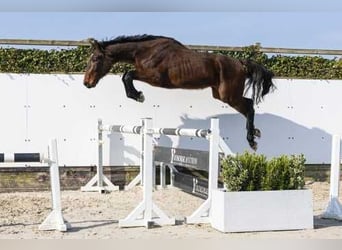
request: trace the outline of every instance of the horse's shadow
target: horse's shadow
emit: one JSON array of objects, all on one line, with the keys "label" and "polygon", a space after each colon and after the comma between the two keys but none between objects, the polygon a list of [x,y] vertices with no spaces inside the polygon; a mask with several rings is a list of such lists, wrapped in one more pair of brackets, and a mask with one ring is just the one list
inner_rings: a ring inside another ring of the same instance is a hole
[{"label": "horse's shadow", "polygon": [[337,220],[333,219],[325,219],[320,217],[322,216],[318,215],[316,216],[314,216],[314,229],[328,228],[331,227],[341,227],[342,225],[342,221]]},{"label": "horse's shadow", "polygon": [[[267,113],[255,115],[255,126],[261,130],[261,138],[257,139],[258,145],[257,153],[263,154],[269,157],[273,157],[285,154],[304,154],[307,160],[306,164],[325,164],[330,162],[331,144],[331,134],[319,128],[310,128],[285,118]],[[254,151],[250,148],[246,138],[246,119],[240,114],[223,114],[212,116],[219,118],[220,128],[220,135],[234,153],[241,153],[245,151]],[[128,165],[137,165],[132,156],[139,159],[140,151],[135,145],[139,145],[139,138],[135,135],[134,143],[125,135],[121,135],[117,133],[113,133],[108,135],[110,143],[110,154],[109,165],[115,165],[124,162]],[[201,138],[185,137],[179,137],[177,138],[161,135],[156,137],[159,146],[186,148],[198,150],[208,150],[209,146],[209,142]],[[181,118],[181,125],[177,128],[210,128],[210,117],[203,119],[196,119],[186,115]],[[167,121],[160,123],[161,127],[168,127]],[[120,150],[124,145],[125,151]]]},{"label": "horse's shadow", "polygon": [[[140,150],[133,146],[130,141],[130,138],[127,138],[128,135],[124,134],[116,133],[111,133],[106,135],[108,137],[109,141],[109,165],[112,166],[119,166],[123,162],[127,165],[136,165],[135,162],[130,156],[135,156],[133,157],[139,158],[140,154]],[[141,139],[139,138],[135,138],[139,141]],[[140,136],[134,135],[135,137],[139,137]]]},{"label": "horse's shadow", "polygon": [[[118,222],[118,220],[91,220],[89,221],[76,221],[71,223],[71,228],[69,229],[68,230],[69,233],[82,231],[83,230],[94,228],[101,227],[109,225],[117,224]],[[90,225],[82,226],[77,226],[77,224],[83,224],[86,223]]]},{"label": "horse's shadow", "polygon": [[[69,233],[82,231],[83,230],[94,228],[101,227],[109,225],[118,224],[118,220],[92,220],[90,221],[86,221],[72,222],[72,226],[68,231]],[[342,225],[342,221],[340,221],[332,219],[325,219],[321,218],[318,214],[313,218],[314,222],[314,230],[325,229],[323,228],[339,227]],[[177,221],[176,224],[180,226],[186,224],[184,221]],[[77,226],[77,224],[83,224],[86,223],[90,223],[89,225],[85,226]]]},{"label": "horse's shadow", "polygon": [[[285,118],[271,114],[255,114],[255,127],[261,129],[261,138],[257,139],[258,145],[257,153],[261,153],[271,157],[287,154],[304,154],[308,163],[323,164],[330,162],[331,142],[331,134],[319,128],[309,128]],[[241,114],[224,114],[222,115],[212,116],[219,118],[220,128],[220,135],[233,152],[237,153],[241,153],[245,151],[252,151],[246,139],[246,120]],[[179,137],[177,143],[173,145],[170,139],[160,138],[160,146],[166,146],[204,150],[209,149],[209,143],[200,138]],[[181,119],[182,123],[178,128],[210,128],[210,116],[205,119],[194,119],[184,115]]]}]

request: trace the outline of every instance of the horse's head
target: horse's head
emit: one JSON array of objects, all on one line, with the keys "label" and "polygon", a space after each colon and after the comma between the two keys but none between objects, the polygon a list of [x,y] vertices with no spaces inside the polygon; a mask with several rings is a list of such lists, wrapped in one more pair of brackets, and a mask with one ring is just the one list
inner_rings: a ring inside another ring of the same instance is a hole
[{"label": "horse's head", "polygon": [[94,39],[89,39],[88,41],[90,42],[92,47],[92,51],[93,51],[90,57],[85,71],[84,80],[84,85],[89,88],[92,88],[96,86],[100,79],[108,73],[111,68],[112,64],[110,58],[106,55],[105,50],[101,44],[102,43],[100,43]]}]

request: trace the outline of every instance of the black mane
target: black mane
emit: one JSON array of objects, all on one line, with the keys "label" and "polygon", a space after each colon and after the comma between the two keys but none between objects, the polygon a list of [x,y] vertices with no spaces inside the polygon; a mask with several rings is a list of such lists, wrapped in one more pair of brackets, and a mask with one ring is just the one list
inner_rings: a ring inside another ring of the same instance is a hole
[{"label": "black mane", "polygon": [[158,39],[167,39],[172,40],[177,43],[183,46],[181,43],[174,39],[169,37],[161,36],[157,36],[144,34],[142,35],[124,36],[119,36],[114,39],[106,41],[102,41],[101,44],[101,45],[105,47],[111,45],[117,44],[119,43],[136,42],[140,42]]}]

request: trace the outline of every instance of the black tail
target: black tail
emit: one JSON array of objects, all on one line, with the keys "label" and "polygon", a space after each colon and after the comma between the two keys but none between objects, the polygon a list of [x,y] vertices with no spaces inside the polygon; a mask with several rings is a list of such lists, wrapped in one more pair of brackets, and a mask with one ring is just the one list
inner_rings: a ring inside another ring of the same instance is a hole
[{"label": "black tail", "polygon": [[275,88],[275,86],[273,83],[272,79],[274,76],[273,72],[267,69],[262,65],[250,60],[244,60],[240,62],[246,67],[247,74],[246,79],[247,79],[246,86],[246,91],[250,88],[252,87],[252,97],[253,101],[257,104],[262,100],[265,95]]}]

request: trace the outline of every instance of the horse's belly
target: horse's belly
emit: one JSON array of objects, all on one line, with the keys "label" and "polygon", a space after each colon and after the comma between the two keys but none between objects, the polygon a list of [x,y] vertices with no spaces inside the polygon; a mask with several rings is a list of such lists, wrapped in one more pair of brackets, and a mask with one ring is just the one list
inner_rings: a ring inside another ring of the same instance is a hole
[{"label": "horse's belly", "polygon": [[214,83],[214,79],[213,74],[209,74],[208,70],[204,69],[195,69],[190,67],[185,66],[181,67],[180,67],[169,70],[169,75],[168,73],[170,84],[176,88],[180,88],[193,89],[204,88],[209,86]]}]

